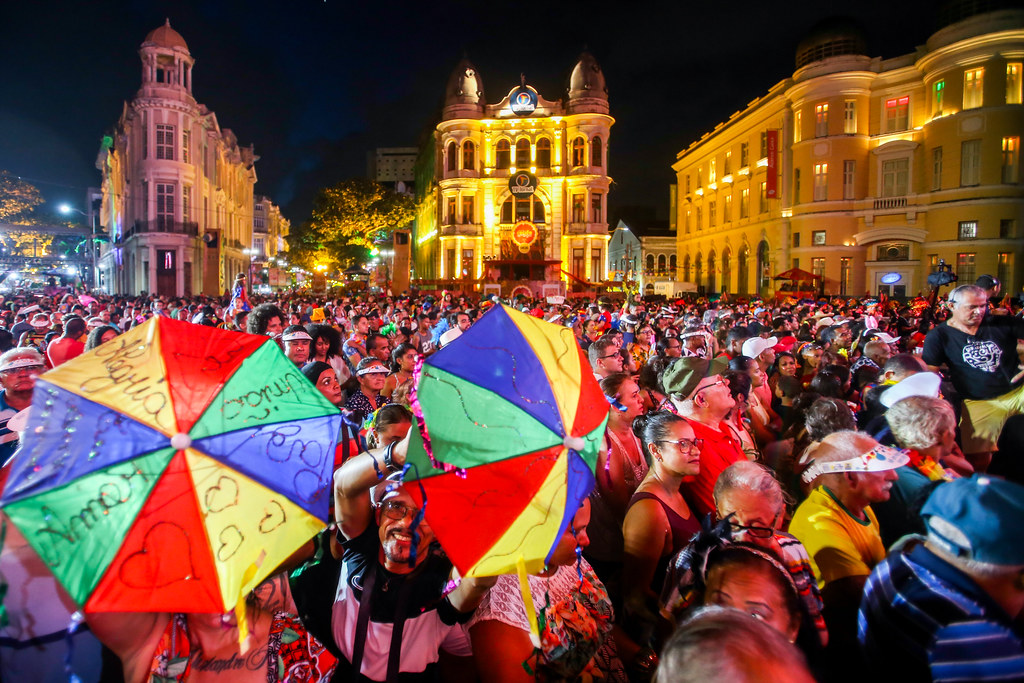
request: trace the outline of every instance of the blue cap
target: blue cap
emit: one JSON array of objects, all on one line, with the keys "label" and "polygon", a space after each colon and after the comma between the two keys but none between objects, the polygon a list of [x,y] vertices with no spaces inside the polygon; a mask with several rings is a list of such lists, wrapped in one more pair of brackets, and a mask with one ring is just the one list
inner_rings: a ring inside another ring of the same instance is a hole
[{"label": "blue cap", "polygon": [[1004,566],[1024,565],[1024,496],[1024,486],[1009,482],[991,475],[976,475],[939,485],[933,492],[922,509],[921,514],[928,528],[929,539],[950,554],[969,560]]}]

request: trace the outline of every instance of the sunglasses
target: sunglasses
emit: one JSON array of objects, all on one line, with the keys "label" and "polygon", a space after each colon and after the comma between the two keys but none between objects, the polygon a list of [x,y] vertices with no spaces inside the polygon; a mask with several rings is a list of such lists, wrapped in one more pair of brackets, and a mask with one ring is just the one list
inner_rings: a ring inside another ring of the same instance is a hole
[{"label": "sunglasses", "polygon": [[775,532],[773,529],[767,527],[753,526],[747,526],[731,521],[729,523],[734,533],[745,532],[751,536],[757,538],[769,538],[773,536]]}]

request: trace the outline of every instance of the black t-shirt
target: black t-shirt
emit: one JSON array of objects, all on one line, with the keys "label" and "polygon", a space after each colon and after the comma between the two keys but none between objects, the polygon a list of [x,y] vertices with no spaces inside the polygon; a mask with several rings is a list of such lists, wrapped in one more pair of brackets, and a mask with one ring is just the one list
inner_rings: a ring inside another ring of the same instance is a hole
[{"label": "black t-shirt", "polygon": [[1024,319],[1006,316],[987,316],[973,336],[952,327],[948,323],[937,326],[929,332],[925,340],[922,359],[929,365],[938,366],[944,363],[949,367],[951,379],[958,392],[965,398],[978,400],[991,399],[1005,394],[1020,385],[1021,381],[1011,385],[1011,380],[1018,372],[1020,363],[1016,349],[1017,340],[1024,337]]}]

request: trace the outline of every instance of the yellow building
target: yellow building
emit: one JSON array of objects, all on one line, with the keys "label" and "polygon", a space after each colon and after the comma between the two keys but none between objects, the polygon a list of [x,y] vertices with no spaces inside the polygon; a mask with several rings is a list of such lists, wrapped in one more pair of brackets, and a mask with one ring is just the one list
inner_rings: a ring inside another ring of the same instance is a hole
[{"label": "yellow building", "polygon": [[149,32],[139,50],[142,66],[142,84],[135,98],[125,105],[113,133],[105,137],[96,163],[103,176],[100,222],[112,239],[99,260],[100,281],[106,292],[132,295],[143,291],[170,296],[187,296],[194,293],[219,294],[229,289],[237,273],[246,273],[250,260],[247,251],[251,248],[256,155],[251,147],[241,147],[231,129],[221,128],[214,113],[196,101],[192,93],[193,59],[184,40],[168,23]]},{"label": "yellow building", "polygon": [[530,281],[554,283],[564,279],[579,284],[606,280],[608,228],[607,217],[609,131],[612,124],[603,74],[595,58],[584,52],[572,72],[567,100],[550,101],[525,82],[513,88],[496,104],[486,104],[481,77],[469,60],[462,60],[448,82],[442,122],[437,125],[431,146],[420,157],[432,166],[432,182],[428,188],[416,177],[420,199],[413,241],[417,277],[429,280],[461,279],[494,282]]},{"label": "yellow building", "polygon": [[[995,275],[1015,294],[1024,283],[1019,265],[1024,254],[1020,231],[1024,216],[1024,194],[1020,166],[1020,142],[1024,132],[1021,73],[1024,56],[1024,10],[1010,9],[964,16],[969,3],[951,6],[960,12],[914,53],[890,59],[866,57],[864,38],[856,28],[838,21],[823,25],[797,47],[795,72],[676,155],[679,279],[694,282],[708,292],[769,293],[776,285],[772,277],[794,266],[822,276],[825,294],[913,296],[927,289],[926,276],[944,259],[966,283],[985,273]],[[778,153],[774,158],[777,197],[770,198],[768,131],[778,131]]]}]

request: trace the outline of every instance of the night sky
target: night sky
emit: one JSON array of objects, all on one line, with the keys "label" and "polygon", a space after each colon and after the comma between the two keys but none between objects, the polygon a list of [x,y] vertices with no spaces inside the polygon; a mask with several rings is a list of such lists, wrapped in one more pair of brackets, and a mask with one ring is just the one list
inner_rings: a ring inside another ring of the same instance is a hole
[{"label": "night sky", "polygon": [[[50,2],[46,0],[0,1],[0,167],[35,183],[52,206],[66,200],[83,207],[86,186],[99,186],[100,176],[94,165],[101,137],[117,123],[123,101],[132,99],[140,84],[139,44],[166,16],[185,39],[196,62],[193,74],[193,94],[258,154],[256,193],[269,195],[293,222],[305,220],[318,187],[366,172],[366,153],[377,147],[416,146],[439,119],[447,77],[465,52],[483,77],[487,102],[496,102],[518,83],[520,71],[548,99],[564,98],[570,72],[584,45],[594,53],[605,71],[615,123],[610,141],[611,207],[650,206],[666,219],[671,166],[677,152],[793,71],[796,44],[818,22],[832,14],[836,4],[814,1],[706,3],[686,2],[355,2],[351,0]],[[904,54],[923,44],[934,27],[933,0],[844,3],[866,30],[870,55],[887,58]]]}]

